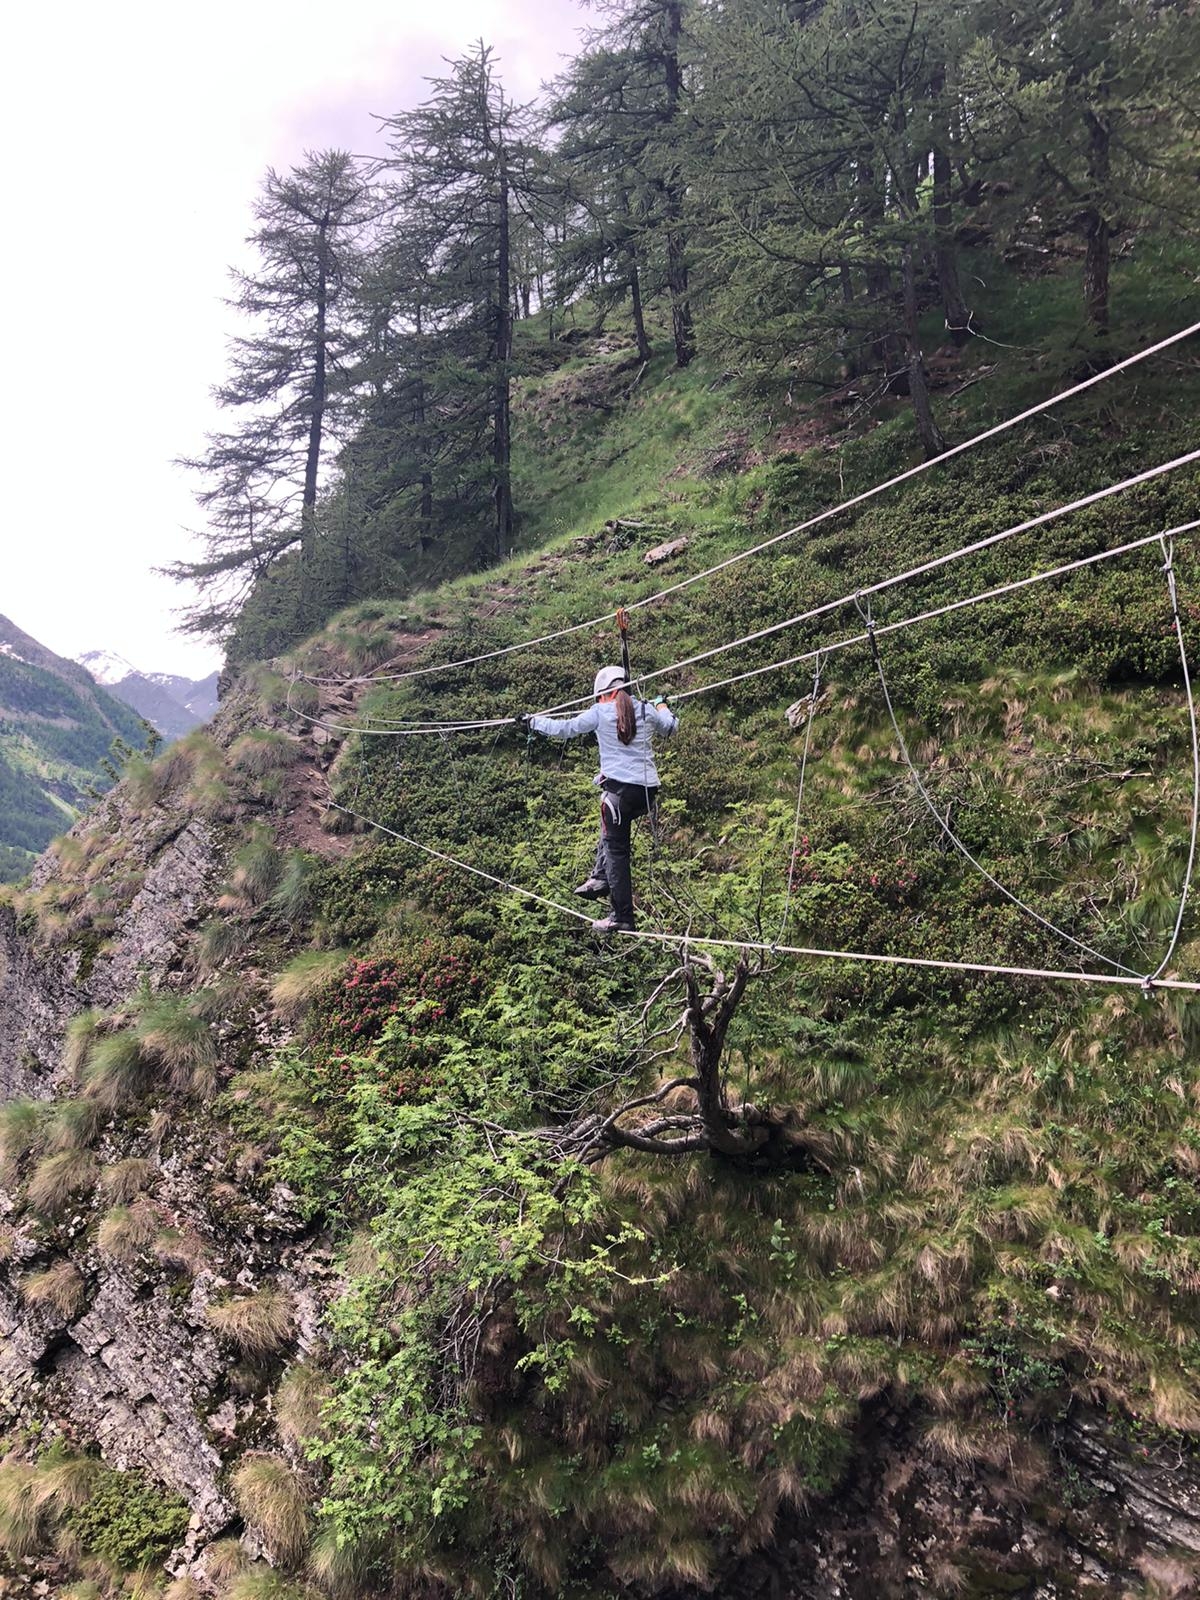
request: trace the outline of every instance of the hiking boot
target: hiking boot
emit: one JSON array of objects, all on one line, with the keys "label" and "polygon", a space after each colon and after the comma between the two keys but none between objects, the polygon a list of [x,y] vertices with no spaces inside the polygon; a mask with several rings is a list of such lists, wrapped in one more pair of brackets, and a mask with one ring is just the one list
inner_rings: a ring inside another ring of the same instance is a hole
[{"label": "hiking boot", "polygon": [[592,876],[573,890],[574,894],[579,897],[588,899],[608,897],[609,892],[609,885],[605,880]]},{"label": "hiking boot", "polygon": [[591,922],[591,932],[602,935],[617,932],[630,932],[635,931],[635,924],[631,921],[620,920],[615,915],[611,914],[607,917]]}]

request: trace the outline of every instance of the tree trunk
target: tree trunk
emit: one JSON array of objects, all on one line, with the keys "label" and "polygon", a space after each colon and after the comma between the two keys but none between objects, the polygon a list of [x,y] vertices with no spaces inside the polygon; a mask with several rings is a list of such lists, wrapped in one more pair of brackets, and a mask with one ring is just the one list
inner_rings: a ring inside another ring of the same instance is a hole
[{"label": "tree trunk", "polygon": [[927,460],[944,453],[946,442],[933,416],[928,387],[928,379],[919,334],[914,253],[911,241],[906,241],[902,254],[902,294],[905,350],[907,366],[908,386],[918,433]]},{"label": "tree trunk", "polygon": [[[847,380],[852,380],[859,375],[859,350],[855,340],[855,332],[848,317],[841,334],[842,346],[841,376]],[[849,266],[843,262],[839,269],[839,281],[842,304],[848,310],[852,306],[854,299],[854,290],[853,277]]]},{"label": "tree trunk", "polygon": [[[423,375],[419,371],[415,383],[413,420],[418,432],[418,448],[423,465],[419,480],[420,486],[419,516],[422,524],[427,525],[432,522],[433,504],[433,480],[431,467],[432,447],[431,441],[423,432],[426,420],[426,395]],[[424,364],[423,338],[423,308],[418,302],[415,314],[415,330],[418,341],[419,361]],[[422,533],[420,537],[422,551],[430,541],[427,534]]]},{"label": "tree trunk", "polygon": [[1111,226],[1102,206],[1111,173],[1111,138],[1107,123],[1090,109],[1086,114],[1088,133],[1088,173],[1092,200],[1083,217],[1086,246],[1083,282],[1086,315],[1095,333],[1103,338],[1109,331],[1109,291]]},{"label": "tree trunk", "polygon": [[494,361],[493,446],[495,520],[494,559],[500,559],[511,545],[513,518],[511,482],[510,373],[512,326],[510,290],[510,251],[509,178],[503,126],[497,131],[497,152],[499,169],[498,222],[498,272]]},{"label": "tree trunk", "polygon": [[308,565],[315,557],[316,531],[315,516],[327,381],[327,354],[326,347],[328,304],[328,231],[330,218],[327,210],[320,223],[317,258],[318,272],[315,293],[316,320],[310,419],[302,496],[301,531],[301,560]]},{"label": "tree trunk", "polygon": [[950,155],[949,124],[944,100],[945,86],[945,69],[940,63],[930,77],[933,129],[932,172],[932,217],[934,233],[934,265],[942,301],[946,326],[954,343],[961,346],[970,338],[970,312],[963,297],[957,263],[957,249],[954,236],[951,198],[952,166]]},{"label": "tree trunk", "polygon": [[725,1092],[722,1065],[726,1034],[749,980],[750,972],[745,960],[738,960],[731,980],[720,972],[715,974],[711,995],[702,996],[692,965],[685,965],[684,974],[688,1003],[686,1013],[690,1056],[694,1072],[699,1115],[710,1149],[725,1156],[744,1157],[753,1154],[766,1140],[767,1130],[763,1128],[736,1130],[729,1109]]},{"label": "tree trunk", "polygon": [[651,359],[651,348],[645,328],[640,287],[640,274],[635,253],[631,247],[628,252],[629,272],[629,283],[632,307],[632,317],[639,359],[644,363]]},{"label": "tree trunk", "polygon": [[[672,327],[677,366],[683,368],[689,364],[695,353],[694,327],[690,305],[686,245],[682,227],[682,198],[677,171],[673,171],[665,180],[663,186],[666,227],[667,283],[671,301]],[[667,123],[673,122],[677,116],[682,87],[678,48],[682,27],[682,9],[680,0],[669,0],[664,9],[667,22],[667,40],[664,50],[664,75]]]},{"label": "tree trunk", "polygon": [[[864,273],[869,305],[887,319],[884,328],[873,342],[876,359],[891,386],[904,375],[904,367],[895,330],[891,323],[894,313],[895,297],[891,270],[886,261],[877,256],[864,262]],[[881,229],[883,221],[883,199],[877,187],[873,167],[864,156],[856,164],[855,184],[858,194],[858,205],[867,238]]]}]

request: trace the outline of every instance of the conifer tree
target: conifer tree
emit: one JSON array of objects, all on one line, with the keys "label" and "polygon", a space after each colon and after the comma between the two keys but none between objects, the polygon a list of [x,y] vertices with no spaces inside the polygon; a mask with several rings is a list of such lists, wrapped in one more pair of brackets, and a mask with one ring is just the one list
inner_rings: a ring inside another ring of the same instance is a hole
[{"label": "conifer tree", "polygon": [[[658,123],[652,87],[646,83],[635,52],[593,43],[556,83],[546,120],[562,134],[556,150],[557,166],[572,225],[561,254],[575,272],[592,279],[598,303],[607,307],[628,296],[632,328],[640,359],[647,362],[652,354],[643,311],[647,272],[654,245],[654,199],[649,150]],[[665,281],[661,270],[650,281]]]},{"label": "conifer tree", "polygon": [[[873,364],[882,370],[878,389],[909,394],[922,447],[930,457],[945,448],[930,398],[920,327],[921,291],[926,262],[937,262],[947,322],[960,327],[967,320],[956,278],[950,188],[949,116],[946,102],[947,8],[933,0],[879,0],[868,8],[848,0],[781,10],[770,0],[748,0],[736,9],[710,8],[700,32],[705,82],[696,106],[690,177],[712,318],[722,338],[771,364],[784,363],[812,378],[836,364],[853,373]],[[940,145],[933,208],[922,191]]]},{"label": "conifer tree", "polygon": [[215,392],[218,403],[236,415],[234,427],[210,437],[204,454],[183,463],[205,477],[197,498],[207,517],[204,557],[167,569],[175,576],[198,583],[207,599],[188,618],[193,631],[226,632],[247,591],[282,554],[298,546],[303,567],[310,566],[316,556],[318,500],[329,435],[337,435],[348,422],[358,335],[354,308],[362,232],[374,207],[369,186],[348,152],[333,150],[312,154],[285,175],[269,170],[253,212],[258,226],[249,240],[259,258],[255,270],[234,272],[238,293],[231,303],[253,327],[231,342],[229,376]]},{"label": "conifer tree", "polygon": [[1158,0],[1034,0],[1022,8],[987,8],[981,17],[998,66],[993,80],[1007,84],[1005,111],[1021,134],[1012,209],[1019,232],[1051,240],[1073,236],[1082,252],[1082,299],[1092,332],[1103,338],[1110,326],[1110,268],[1113,241],[1123,233],[1151,223],[1194,230],[1200,218],[1194,171],[1195,138],[1200,124],[1200,18],[1195,7]]},{"label": "conifer tree", "polygon": [[630,296],[635,335],[643,360],[650,356],[642,309],[645,267],[653,260],[652,289],[662,284],[668,296],[676,365],[685,368],[697,351],[690,282],[690,250],[685,212],[688,92],[683,0],[612,0],[602,7],[608,18],[556,85],[548,120],[564,131],[560,154],[571,175],[570,193],[580,209],[583,225],[574,247],[585,257],[590,250],[597,265],[615,269],[613,283]]},{"label": "conifer tree", "polygon": [[[484,560],[496,559],[510,547],[513,529],[510,402],[512,374],[513,284],[512,207],[525,159],[520,111],[507,99],[494,68],[491,49],[480,43],[472,53],[452,63],[448,77],[433,80],[431,96],[422,106],[386,119],[394,180],[392,234],[417,226],[432,245],[423,268],[429,291],[419,338],[434,337],[432,382],[453,425],[453,456],[458,469],[451,491],[471,509],[482,492],[491,500],[490,526],[478,542]],[[489,464],[483,479],[475,466],[485,440]],[[397,280],[401,322],[404,291]]]}]

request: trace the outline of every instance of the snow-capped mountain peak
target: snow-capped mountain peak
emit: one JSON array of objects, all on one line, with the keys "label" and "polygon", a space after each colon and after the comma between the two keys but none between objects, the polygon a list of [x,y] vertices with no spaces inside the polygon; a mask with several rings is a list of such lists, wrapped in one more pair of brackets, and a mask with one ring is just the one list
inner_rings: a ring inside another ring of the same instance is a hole
[{"label": "snow-capped mountain peak", "polygon": [[104,650],[94,650],[83,654],[77,659],[98,683],[105,686],[112,686],[135,674],[137,670],[127,660],[112,652]]}]

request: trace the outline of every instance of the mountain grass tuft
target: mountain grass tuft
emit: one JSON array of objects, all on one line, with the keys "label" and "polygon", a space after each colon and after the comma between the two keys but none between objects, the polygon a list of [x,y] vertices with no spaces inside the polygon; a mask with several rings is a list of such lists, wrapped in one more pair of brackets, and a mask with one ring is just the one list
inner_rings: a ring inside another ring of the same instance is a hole
[{"label": "mountain grass tuft", "polygon": [[84,1091],[107,1111],[118,1111],[136,1099],[150,1086],[150,1068],[135,1032],[124,1030],[98,1039],[91,1048],[83,1074]]},{"label": "mountain grass tuft", "polygon": [[300,1451],[305,1441],[320,1437],[322,1430],[321,1407],[331,1394],[331,1386],[326,1376],[308,1364],[301,1363],[290,1367],[276,1390],[273,1406],[277,1429],[283,1444]]},{"label": "mountain grass tuft", "polygon": [[295,1027],[313,1001],[346,965],[347,957],[345,950],[302,952],[276,977],[271,990],[272,1003],[282,1019]]},{"label": "mountain grass tuft", "polygon": [[294,1333],[294,1307],[291,1295],[271,1283],[253,1294],[208,1305],[207,1316],[213,1329],[247,1355],[258,1356],[274,1354],[290,1343]]},{"label": "mountain grass tuft", "polygon": [[0,1547],[10,1556],[18,1560],[25,1560],[42,1548],[45,1540],[44,1523],[48,1508],[34,1467],[24,1462],[6,1462],[0,1469]]},{"label": "mountain grass tuft", "polygon": [[36,1212],[48,1217],[57,1217],[77,1198],[89,1191],[95,1184],[97,1176],[97,1163],[87,1150],[65,1150],[42,1158],[31,1174],[25,1191],[28,1204]]},{"label": "mountain grass tuft", "polygon": [[207,921],[200,930],[195,947],[196,961],[203,972],[212,973],[234,957],[244,944],[244,934],[237,924],[228,917],[220,916]]},{"label": "mountain grass tuft", "polygon": [[205,1246],[197,1234],[185,1229],[164,1229],[158,1233],[154,1240],[152,1252],[158,1263],[169,1270],[193,1276],[199,1271],[205,1260]]},{"label": "mountain grass tuft", "polygon": [[88,1009],[75,1016],[67,1026],[64,1053],[64,1067],[74,1081],[80,1081],[100,1018],[100,1013],[94,1009]]},{"label": "mountain grass tuft", "polygon": [[251,830],[251,835],[235,854],[231,886],[235,894],[252,907],[258,907],[265,903],[279,884],[282,872],[282,858],[269,829],[259,825]]},{"label": "mountain grass tuft", "polygon": [[149,1188],[154,1180],[157,1170],[153,1162],[141,1157],[128,1157],[103,1169],[100,1178],[100,1188],[104,1198],[115,1204],[123,1205]]},{"label": "mountain grass tuft", "polygon": [[0,1106],[0,1173],[7,1184],[15,1184],[18,1180],[22,1166],[42,1145],[46,1103],[25,1099],[15,1099]]},{"label": "mountain grass tuft", "polygon": [[27,1277],[21,1284],[22,1293],[27,1302],[49,1312],[64,1321],[75,1320],[86,1303],[86,1285],[77,1268],[70,1261],[60,1260],[45,1270]]},{"label": "mountain grass tuft", "polygon": [[203,1592],[196,1580],[186,1574],[170,1582],[162,1592],[161,1600],[203,1600]]},{"label": "mountain grass tuft", "polygon": [[52,1153],[86,1148],[93,1144],[105,1118],[104,1110],[94,1101],[86,1099],[66,1100],[55,1104],[46,1123],[45,1148]]},{"label": "mountain grass tuft", "polygon": [[308,1600],[307,1591],[266,1566],[256,1563],[232,1581],[228,1587],[221,1592],[220,1600]]},{"label": "mountain grass tuft", "polygon": [[300,928],[312,909],[314,885],[318,864],[315,858],[304,851],[292,850],[286,856],[278,884],[270,896],[268,907],[272,915],[292,929]]},{"label": "mountain grass tuft", "polygon": [[238,1538],[228,1537],[216,1541],[208,1546],[204,1553],[204,1576],[211,1584],[222,1585],[245,1571],[251,1563],[251,1556]]},{"label": "mountain grass tuft", "polygon": [[230,759],[234,767],[250,776],[258,778],[287,769],[301,759],[303,752],[298,742],[288,734],[268,729],[255,729],[236,740],[230,750]]},{"label": "mountain grass tuft", "polygon": [[116,1206],[109,1210],[101,1220],[97,1233],[97,1247],[102,1253],[127,1266],[132,1265],[141,1253],[148,1247],[158,1231],[159,1219],[152,1206],[143,1201],[131,1206]]},{"label": "mountain grass tuft", "polygon": [[231,1476],[233,1493],[244,1520],[262,1538],[273,1563],[288,1568],[297,1567],[307,1548],[309,1535],[308,1500],[298,1476],[282,1457],[255,1453],[243,1458]]},{"label": "mountain grass tuft", "polygon": [[153,998],[141,1009],[136,1026],[136,1036],[141,1054],[163,1069],[172,1088],[180,1092],[203,1097],[211,1094],[215,1088],[217,1076],[217,1050],[212,1031],[191,996],[164,994]]},{"label": "mountain grass tuft", "polygon": [[333,1600],[353,1600],[371,1590],[371,1579],[384,1556],[384,1547],[379,1539],[361,1538],[339,1538],[336,1529],[325,1527],[318,1531],[310,1546],[306,1571],[320,1593],[331,1596]]}]

